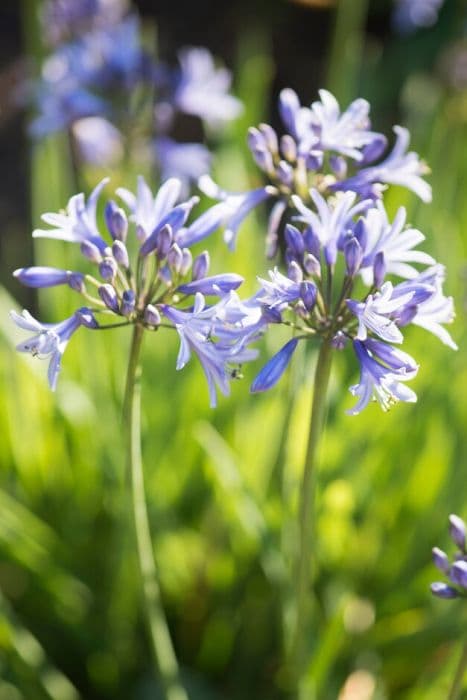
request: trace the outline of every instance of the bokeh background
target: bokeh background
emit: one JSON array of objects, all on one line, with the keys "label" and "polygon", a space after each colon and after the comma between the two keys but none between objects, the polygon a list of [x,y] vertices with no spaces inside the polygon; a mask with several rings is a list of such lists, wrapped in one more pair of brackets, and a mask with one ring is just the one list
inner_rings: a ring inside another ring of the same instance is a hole
[{"label": "bokeh background", "polygon": [[[465,316],[467,307],[467,16],[463,0],[446,0],[433,26],[402,28],[393,22],[394,4],[387,0],[319,0],[141,1],[136,4],[163,58],[172,59],[182,45],[206,46],[234,72],[234,93],[245,103],[244,113],[217,140],[213,170],[217,182],[234,191],[262,181],[246,149],[246,128],[261,121],[277,124],[276,100],[279,89],[291,85],[308,104],[321,86],[332,90],[344,106],[358,95],[371,101],[374,128],[389,134],[396,122],[411,129],[413,146],[430,164],[434,203],[424,206],[411,194],[393,187],[387,198],[390,213],[405,204],[411,223],[427,235],[427,249],[447,267],[447,292],[455,297],[457,318],[451,332],[460,348],[456,354],[423,332],[409,331],[408,349],[422,364],[413,386],[420,398],[417,405],[398,405],[385,415],[374,404],[355,418],[344,414],[352,400],[346,389],[355,378],[355,367],[342,356],[335,362],[318,492],[317,571],[312,659],[308,671],[310,700],[439,700],[445,696],[467,620],[464,602],[432,599],[428,584],[438,576],[431,562],[431,547],[448,545],[447,518],[452,511],[467,516],[467,373]],[[61,319],[73,309],[72,293],[44,290],[38,297],[11,279],[11,270],[35,262],[73,269],[80,253],[64,244],[29,237],[42,212],[59,210],[75,190],[69,151],[59,134],[32,144],[26,129],[32,112],[18,96],[22,83],[35,77],[44,50],[38,18],[41,1],[25,0],[0,4],[0,140],[2,171],[0,187],[0,591],[0,700],[140,700],[162,697],[153,673],[141,608],[119,418],[129,335],[124,328],[111,335],[83,333],[68,348],[58,391],[53,396],[46,385],[44,364],[14,353],[17,336],[8,317],[8,310],[24,304],[47,320]],[[186,682],[193,700],[273,700],[285,697],[278,680],[283,616],[292,589],[286,552],[294,517],[310,407],[312,356],[297,362],[295,401],[288,401],[285,384],[262,396],[249,396],[248,385],[258,366],[245,369],[245,381],[234,383],[232,395],[211,411],[201,369],[194,361],[181,373],[175,373],[176,339],[153,336],[144,349],[143,427],[146,481],[153,537],[167,615]],[[247,293],[268,267],[263,252],[266,212],[257,211],[243,224],[236,253],[230,255],[218,234],[209,242],[215,269],[224,261],[245,276]],[[134,187],[137,165],[111,172],[113,186]],[[90,190],[97,174],[86,170],[81,184]],[[271,337],[261,347],[265,356],[279,346]]]}]

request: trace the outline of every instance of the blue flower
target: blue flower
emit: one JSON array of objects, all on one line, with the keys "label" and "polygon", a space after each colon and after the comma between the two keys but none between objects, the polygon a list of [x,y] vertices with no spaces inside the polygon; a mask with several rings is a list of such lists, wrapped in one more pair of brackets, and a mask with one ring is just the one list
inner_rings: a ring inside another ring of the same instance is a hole
[{"label": "blue flower", "polygon": [[175,90],[174,103],[179,110],[187,114],[198,116],[210,126],[216,127],[220,123],[234,119],[243,111],[242,102],[228,93],[231,83],[231,73],[225,68],[216,68],[212,55],[207,49],[199,47],[185,48],[179,55],[180,69],[179,80]]},{"label": "blue flower", "polygon": [[357,192],[361,197],[373,197],[377,198],[380,194],[382,184],[390,184],[403,186],[412,191],[424,202],[431,202],[431,186],[423,180],[421,176],[427,173],[428,169],[415,152],[407,152],[410,141],[410,136],[408,130],[400,126],[395,126],[396,142],[390,154],[381,163],[360,169],[357,174],[334,185],[332,189],[345,191],[350,190]]},{"label": "blue flower", "polygon": [[75,195],[68,202],[65,213],[47,213],[42,215],[42,220],[55,228],[49,229],[37,229],[33,231],[33,237],[43,237],[81,243],[85,241],[89,241],[100,249],[105,249],[106,245],[98,230],[96,219],[96,211],[99,194],[110,179],[105,177],[94,189],[86,202],[83,192]]},{"label": "blue flower", "polygon": [[35,333],[35,335],[17,346],[17,350],[21,352],[27,352],[40,359],[49,359],[48,379],[51,390],[55,390],[60,369],[62,356],[71,337],[81,325],[90,328],[97,328],[98,324],[90,310],[82,307],[69,318],[57,324],[43,324],[38,321],[25,309],[21,315],[11,310],[11,316],[13,320],[20,328]]},{"label": "blue flower", "polygon": [[351,299],[347,299],[347,306],[357,318],[359,323],[356,338],[363,341],[367,339],[367,330],[369,330],[384,340],[390,343],[400,343],[404,340],[402,334],[391,317],[392,315],[411,301],[414,295],[414,291],[409,291],[405,294],[394,297],[393,293],[394,289],[390,282],[386,282],[381,288],[381,291],[374,294],[369,294],[364,302],[357,302]]},{"label": "blue flower", "polygon": [[418,366],[409,355],[378,341],[368,339],[365,343],[355,339],[353,346],[360,365],[360,380],[358,384],[350,387],[350,392],[359,399],[356,405],[347,412],[351,415],[356,415],[367,406],[370,401],[376,399],[384,410],[388,410],[392,404],[398,401],[413,402],[417,400],[416,394],[402,383],[411,379],[417,374]]},{"label": "blue flower", "polygon": [[83,289],[84,281],[84,274],[77,272],[73,272],[50,267],[38,266],[27,268],[21,268],[14,271],[13,275],[25,286],[36,288],[41,288],[57,286],[64,284],[68,284],[73,289],[80,291]]},{"label": "blue flower", "polygon": [[300,283],[292,280],[281,273],[276,267],[273,271],[269,271],[270,281],[260,278],[258,278],[262,288],[258,294],[258,300],[263,304],[271,308],[280,311],[287,307],[291,303],[300,299]]},{"label": "blue flower", "polygon": [[258,351],[246,348],[246,342],[251,342],[252,318],[247,307],[242,307],[233,293],[213,306],[206,306],[204,296],[198,292],[195,297],[195,302],[192,310],[180,310],[168,305],[161,305],[161,311],[174,325],[179,335],[181,344],[176,367],[179,371],[186,365],[193,350],[200,360],[208,382],[210,401],[210,406],[215,407],[217,402],[216,387],[226,396],[230,393],[229,381],[232,377],[231,365],[238,365],[256,358]]},{"label": "blue flower", "polygon": [[99,167],[110,167],[115,165],[123,158],[123,138],[121,133],[112,123],[100,116],[91,116],[79,119],[73,122],[71,129],[76,142],[81,160],[91,165]]},{"label": "blue flower", "polygon": [[392,17],[392,22],[395,29],[402,34],[410,34],[420,28],[426,28],[434,25],[437,21],[439,12],[445,0],[394,0],[395,5]]},{"label": "blue flower", "polygon": [[169,178],[175,177],[181,180],[183,184],[182,190],[185,195],[188,191],[188,188],[191,183],[196,182],[203,175],[209,172],[211,163],[212,156],[209,150],[203,144],[197,143],[180,143],[168,137],[162,137],[156,139],[154,143],[155,154],[161,173],[161,178],[163,181]]}]

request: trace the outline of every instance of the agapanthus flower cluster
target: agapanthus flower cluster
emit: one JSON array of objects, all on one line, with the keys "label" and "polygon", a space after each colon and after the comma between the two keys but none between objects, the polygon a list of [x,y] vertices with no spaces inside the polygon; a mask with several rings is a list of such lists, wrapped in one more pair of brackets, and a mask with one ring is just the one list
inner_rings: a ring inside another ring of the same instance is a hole
[{"label": "agapanthus flower cluster", "polygon": [[387,185],[401,185],[413,191],[425,202],[431,201],[431,187],[420,177],[429,170],[416,153],[408,150],[410,139],[407,129],[395,125],[395,142],[389,152],[386,136],[371,129],[369,103],[363,99],[357,99],[343,112],[334,96],[326,90],[319,90],[320,99],[307,107],[301,105],[298,97],[292,89],[286,88],[279,95],[279,111],[286,131],[280,137],[270,125],[262,124],[249,130],[248,144],[254,159],[269,181],[267,185],[250,192],[234,194],[223,191],[206,178],[200,184],[207,195],[232,203],[232,215],[226,226],[226,238],[233,247],[239,226],[248,212],[264,200],[275,200],[268,223],[267,252],[269,257],[275,257],[282,235],[284,222],[295,207],[294,196],[311,205],[310,191],[314,191],[326,198],[337,192],[354,192],[358,200],[380,200]]},{"label": "agapanthus flower cluster", "polygon": [[81,160],[95,166],[114,165],[120,161],[126,149],[144,150],[154,161],[163,180],[175,176],[183,180],[186,188],[210,169],[211,154],[203,143],[181,143],[173,136],[177,115],[184,114],[197,117],[210,130],[236,117],[242,109],[241,102],[229,94],[231,75],[227,69],[216,66],[212,55],[205,48],[186,48],[179,53],[179,66],[175,69],[156,59],[153,53],[144,48],[140,19],[135,11],[128,12],[127,4],[118,0],[88,0],[78,3],[67,0],[50,0],[43,9],[43,24],[54,36],[54,49],[43,64],[41,80],[35,89],[38,114],[31,126],[31,132],[37,139],[55,131],[68,130],[75,144],[75,151]]},{"label": "agapanthus flower cluster", "polygon": [[423,327],[455,350],[456,345],[443,325],[452,321],[454,314],[452,299],[443,294],[444,268],[418,246],[425,238],[422,233],[406,224],[406,211],[402,206],[391,221],[383,204],[383,192],[389,184],[405,185],[426,202],[431,198],[430,186],[421,178],[426,168],[415,153],[407,151],[410,136],[405,128],[395,127],[397,139],[392,151],[381,160],[386,144],[386,137],[370,129],[369,106],[365,100],[356,100],[342,114],[334,97],[328,91],[320,91],[321,100],[306,108],[301,106],[294,92],[288,89],[281,92],[280,111],[288,132],[279,139],[273,129],[265,124],[249,131],[249,144],[256,162],[268,176],[270,184],[241,195],[224,192],[207,176],[200,181],[201,189],[225,204],[226,240],[232,247],[240,224],[251,209],[270,197],[276,200],[269,217],[268,252],[272,256],[280,250],[285,269],[275,268],[269,272],[269,279],[260,279],[261,288],[256,297],[270,323],[285,324],[293,328],[293,336],[266,365],[253,382],[252,392],[263,391],[272,387],[282,375],[299,343],[307,339],[318,339],[340,351],[351,344],[360,368],[360,381],[349,389],[359,400],[350,413],[358,413],[373,399],[377,399],[384,410],[396,401],[416,401],[416,394],[405,384],[416,376],[419,364],[400,348],[405,328],[411,324]]},{"label": "agapanthus flower cluster", "polygon": [[394,6],[392,19],[393,25],[398,32],[402,34],[410,34],[420,28],[425,28],[433,26],[438,21],[438,15],[445,0],[394,0]]},{"label": "agapanthus flower cluster", "polygon": [[181,187],[180,180],[170,179],[164,183],[154,198],[144,179],[140,176],[136,194],[120,187],[116,193],[130,214],[112,198],[106,203],[104,213],[106,235],[101,233],[97,216],[98,196],[108,180],[101,181],[86,201],[82,193],[72,197],[65,212],[44,214],[42,219],[53,228],[36,230],[32,235],[77,243],[86,262],[96,266],[96,273],[65,270],[48,267],[19,268],[14,274],[21,283],[36,288],[67,285],[84,299],[85,304],[61,323],[43,324],[25,311],[20,315],[12,311],[13,320],[21,328],[34,334],[18,346],[18,350],[49,360],[48,380],[52,390],[56,387],[62,356],[72,335],[80,328],[99,329],[138,324],[151,332],[167,327],[177,330],[181,343],[176,366],[183,369],[193,352],[198,356],[208,381],[211,406],[216,404],[216,385],[223,394],[229,394],[229,380],[238,375],[238,366],[256,357],[257,351],[249,347],[265,325],[258,305],[241,302],[235,291],[244,280],[235,273],[209,275],[209,253],[204,251],[193,257],[190,248],[211,234],[219,226],[223,207],[216,206],[188,222],[192,210],[198,200],[195,196],[178,204]]},{"label": "agapanthus flower cluster", "polygon": [[449,516],[449,532],[452,540],[458,549],[451,560],[444,551],[436,547],[432,551],[433,562],[449,581],[449,583],[437,581],[431,584],[431,591],[435,596],[446,599],[451,599],[461,597],[467,597],[467,530],[466,523],[458,516],[453,514]]}]

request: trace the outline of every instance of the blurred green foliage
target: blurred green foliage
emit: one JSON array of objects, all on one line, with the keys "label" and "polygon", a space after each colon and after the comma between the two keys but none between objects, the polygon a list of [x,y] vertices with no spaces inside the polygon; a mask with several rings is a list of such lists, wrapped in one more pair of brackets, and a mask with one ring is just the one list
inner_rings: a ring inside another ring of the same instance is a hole
[{"label": "blurred green foliage", "polygon": [[[456,36],[459,8],[449,4],[436,27],[404,41],[390,36],[383,45],[369,39],[358,80],[364,95],[375,104],[376,126],[385,129],[395,116],[412,130],[414,148],[423,154],[432,169],[433,204],[423,205],[397,187],[389,193],[389,211],[407,205],[410,221],[427,235],[429,251],[448,267],[447,291],[456,298],[457,318],[452,334],[461,348],[456,355],[422,330],[408,333],[408,349],[422,364],[414,384],[420,403],[398,406],[386,415],[375,405],[356,418],[343,412],[352,403],[347,388],[357,370],[349,357],[336,356],[319,481],[314,623],[305,699],[335,699],[352,673],[357,690],[344,699],[440,700],[454,671],[458,640],[465,634],[466,612],[459,603],[432,600],[427,587],[437,573],[431,563],[430,547],[447,545],[447,516],[451,512],[467,515],[466,366],[467,246],[467,91],[450,89],[443,71],[434,70]],[[46,385],[44,365],[14,352],[16,333],[6,314],[16,303],[3,291],[0,296],[0,693],[0,700],[144,699],[161,697],[152,672],[141,607],[124,463],[120,415],[128,334],[125,328],[108,334],[80,332],[67,351],[58,391],[53,396]],[[293,539],[294,517],[311,401],[313,356],[301,358],[284,384],[268,394],[250,397],[248,386],[256,367],[245,368],[245,377],[216,411],[209,410],[204,377],[195,360],[179,375],[175,370],[176,339],[162,331],[147,338],[144,349],[143,424],[146,483],[155,551],[167,613],[186,683],[192,700],[283,698],[279,674],[282,638],[291,592],[290,561],[283,553]],[[245,116],[232,128],[216,156],[216,179],[230,189],[245,189],[245,182],[260,181],[244,147],[245,128],[267,117],[265,110],[274,69],[267,52],[267,37],[245,36],[238,57],[235,85],[246,106]],[[34,148],[31,177],[33,225],[42,211],[55,211],[67,201],[73,187],[66,144],[59,137]],[[265,212],[249,217],[228,267],[245,275],[247,292],[255,288],[255,276],[266,271],[263,250]],[[65,243],[41,240],[36,245],[36,262],[74,269],[80,254]],[[73,308],[72,291],[40,294],[41,318],[59,320]],[[228,255],[219,234],[210,243],[215,270]],[[136,172],[114,173],[111,186],[133,186]],[[280,338],[269,334],[263,356],[279,346]]]}]

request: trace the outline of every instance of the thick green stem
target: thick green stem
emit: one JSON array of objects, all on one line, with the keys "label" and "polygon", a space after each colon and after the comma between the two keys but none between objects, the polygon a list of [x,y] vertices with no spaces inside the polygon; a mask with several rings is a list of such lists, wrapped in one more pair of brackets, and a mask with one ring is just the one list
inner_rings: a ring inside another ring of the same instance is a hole
[{"label": "thick green stem", "polygon": [[315,490],[318,450],[325,422],[327,389],[329,381],[332,355],[332,347],[328,340],[324,340],[321,346],[315,372],[311,418],[305,462],[300,497],[299,520],[299,543],[296,573],[296,602],[294,626],[292,637],[290,666],[293,673],[294,683],[298,684],[303,665],[305,653],[304,645],[309,619],[310,597],[311,560],[313,521],[313,510]]},{"label": "thick green stem", "polygon": [[128,366],[123,415],[127,436],[127,456],[128,470],[131,482],[132,505],[138,557],[141,576],[145,610],[153,652],[164,688],[166,700],[188,700],[188,697],[179,680],[179,670],[162,604],[151,538],[146,504],[141,449],[140,406],[140,383],[141,371],[139,359],[144,330],[143,326],[135,325],[133,335]]},{"label": "thick green stem", "polygon": [[467,640],[463,646],[460,658],[456,670],[452,685],[450,689],[449,694],[447,697],[447,700],[457,700],[461,697],[461,693],[463,689],[463,682],[467,669]]}]

